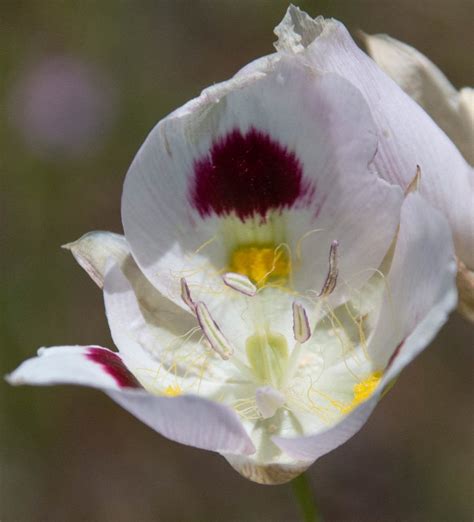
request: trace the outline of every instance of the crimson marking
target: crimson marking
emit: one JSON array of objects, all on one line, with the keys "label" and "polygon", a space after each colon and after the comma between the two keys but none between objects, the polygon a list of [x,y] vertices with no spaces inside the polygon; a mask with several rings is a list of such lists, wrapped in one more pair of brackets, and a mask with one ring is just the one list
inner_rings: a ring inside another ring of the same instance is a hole
[{"label": "crimson marking", "polygon": [[254,216],[260,216],[264,221],[269,210],[281,210],[298,206],[307,206],[311,201],[315,191],[315,185],[304,179],[302,165],[294,153],[263,132],[252,128],[243,135],[237,128],[212,144],[210,151],[194,163],[194,175],[189,195],[190,202],[203,218],[214,214],[220,216],[235,215],[243,221]]},{"label": "crimson marking", "polygon": [[116,382],[121,387],[138,388],[142,387],[133,374],[128,370],[119,356],[113,352],[103,348],[91,347],[85,356],[90,360],[100,365]]}]

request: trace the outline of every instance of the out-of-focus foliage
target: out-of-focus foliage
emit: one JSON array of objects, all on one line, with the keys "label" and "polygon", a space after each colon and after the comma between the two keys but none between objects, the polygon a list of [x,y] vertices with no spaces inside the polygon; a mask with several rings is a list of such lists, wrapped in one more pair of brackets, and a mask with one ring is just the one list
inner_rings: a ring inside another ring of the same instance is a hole
[{"label": "out-of-focus foliage", "polygon": [[[130,161],[149,130],[163,116],[215,81],[225,79],[252,59],[272,51],[272,30],[287,9],[284,1],[191,0],[70,2],[57,0],[4,1],[0,7],[0,97],[2,153],[0,159],[1,211],[0,372],[4,375],[41,345],[95,343],[111,346],[99,290],[59,246],[94,228],[120,231],[120,198],[122,181]],[[141,424],[96,391],[71,388],[14,389],[0,384],[0,521],[16,520],[151,520],[293,520],[298,516],[288,487],[259,487],[238,477],[220,457],[168,442]],[[309,471],[325,520],[471,520],[474,514],[473,495],[472,327],[454,316],[431,347],[404,374],[361,433],[344,446],[321,460]],[[388,33],[426,53],[458,86],[472,83],[471,24],[474,7],[469,0],[382,1],[378,0],[316,0],[297,3],[310,13],[338,17],[352,29]]]}]

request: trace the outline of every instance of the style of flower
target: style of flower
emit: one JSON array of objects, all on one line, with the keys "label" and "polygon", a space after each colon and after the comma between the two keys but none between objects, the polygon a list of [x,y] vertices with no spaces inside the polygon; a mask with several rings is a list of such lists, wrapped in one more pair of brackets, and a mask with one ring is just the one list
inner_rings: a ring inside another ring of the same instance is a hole
[{"label": "style of flower", "polygon": [[[444,145],[458,163],[463,161],[447,139],[404,93],[390,83],[395,99],[370,109],[367,93],[381,86],[353,84],[328,66],[316,68],[311,55],[320,53],[335,60],[352,43],[340,23],[318,19],[313,21],[292,7],[278,29],[278,54],[255,62],[228,81],[206,89],[201,96],[169,115],[155,127],[135,158],[125,181],[122,209],[125,236],[96,231],[66,246],[104,292],[106,312],[117,353],[98,346],[44,348],[9,376],[10,383],[50,384],[67,382],[97,387],[158,432],[175,441],[220,453],[244,476],[259,483],[283,483],[295,477],[322,455],[343,443],[359,430],[400,371],[430,342],[456,303],[454,252],[448,222],[419,195],[428,178],[416,175],[418,163],[431,155],[412,143],[421,131]],[[406,193],[392,179],[410,174],[410,182],[400,181]],[[354,58],[349,70],[366,67]],[[387,125],[396,110],[400,112],[394,125]],[[387,126],[391,138],[381,136]]]}]

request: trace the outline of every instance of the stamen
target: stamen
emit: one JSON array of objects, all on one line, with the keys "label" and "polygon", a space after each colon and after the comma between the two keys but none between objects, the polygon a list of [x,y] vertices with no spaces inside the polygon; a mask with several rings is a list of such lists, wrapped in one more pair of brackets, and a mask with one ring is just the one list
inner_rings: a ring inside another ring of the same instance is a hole
[{"label": "stamen", "polygon": [[329,255],[329,267],[327,276],[324,284],[320,293],[317,297],[326,297],[330,295],[334,290],[336,286],[337,282],[338,275],[337,258],[338,241],[334,240],[331,245]]},{"label": "stamen", "polygon": [[195,306],[196,315],[200,326],[205,337],[213,350],[217,352],[225,361],[232,355],[234,351],[232,346],[223,334],[217,324],[212,317],[206,305],[202,302],[198,302]]},{"label": "stamen", "polygon": [[294,337],[297,342],[301,344],[306,342],[311,336],[311,330],[308,319],[306,311],[302,305],[295,302],[294,301],[292,306],[293,312],[293,327]]},{"label": "stamen", "polygon": [[256,392],[256,402],[258,410],[264,419],[271,418],[276,412],[285,402],[285,398],[282,393],[270,386],[265,386],[257,389]]},{"label": "stamen", "polygon": [[183,301],[190,309],[193,313],[195,313],[196,305],[193,300],[191,296],[190,290],[185,278],[181,278],[180,280],[181,288],[181,297]]},{"label": "stamen", "polygon": [[250,297],[254,296],[257,292],[257,288],[249,279],[246,275],[244,275],[232,272],[229,272],[223,275],[223,280],[226,285],[235,290],[245,295]]}]

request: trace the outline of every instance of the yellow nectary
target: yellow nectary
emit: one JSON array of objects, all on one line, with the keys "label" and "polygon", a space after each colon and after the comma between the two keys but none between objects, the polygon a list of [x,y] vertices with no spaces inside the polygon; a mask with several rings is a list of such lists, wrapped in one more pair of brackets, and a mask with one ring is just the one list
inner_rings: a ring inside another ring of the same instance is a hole
[{"label": "yellow nectary", "polygon": [[266,244],[264,245],[247,245],[236,248],[232,253],[230,260],[230,270],[237,273],[245,275],[257,285],[262,286],[268,282],[281,282],[286,283],[291,271],[291,261],[287,251],[272,244]]},{"label": "yellow nectary", "polygon": [[354,397],[352,403],[351,403],[343,408],[343,412],[347,413],[353,410],[357,406],[369,398],[373,393],[377,387],[384,373],[377,371],[371,374],[364,380],[354,385]]}]

